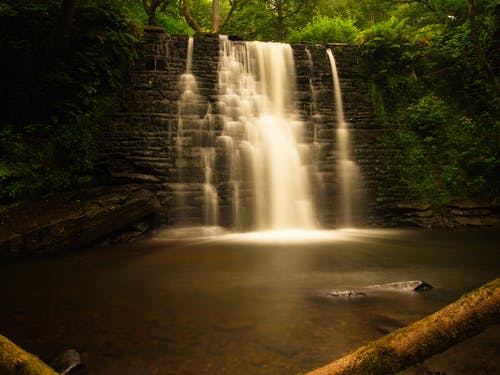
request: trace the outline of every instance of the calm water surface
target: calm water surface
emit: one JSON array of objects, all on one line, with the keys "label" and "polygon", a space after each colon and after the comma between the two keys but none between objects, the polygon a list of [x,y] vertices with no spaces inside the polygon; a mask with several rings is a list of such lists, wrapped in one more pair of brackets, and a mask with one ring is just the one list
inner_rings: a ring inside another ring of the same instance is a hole
[{"label": "calm water surface", "polygon": [[[437,310],[465,293],[500,275],[500,232],[483,232],[400,230],[349,230],[302,234],[284,233],[279,237],[267,235],[235,235],[201,238],[199,231],[160,232],[153,238],[128,246],[101,248],[49,258],[0,265],[0,332],[30,351],[47,360],[64,349],[77,348],[92,374],[297,374],[321,366],[386,333]],[[483,334],[407,372],[411,374],[444,371],[448,374],[500,374],[498,327],[494,327]],[[362,297],[331,297],[329,291],[361,288],[367,285],[421,279],[435,286],[433,290],[421,293],[374,292]]]}]

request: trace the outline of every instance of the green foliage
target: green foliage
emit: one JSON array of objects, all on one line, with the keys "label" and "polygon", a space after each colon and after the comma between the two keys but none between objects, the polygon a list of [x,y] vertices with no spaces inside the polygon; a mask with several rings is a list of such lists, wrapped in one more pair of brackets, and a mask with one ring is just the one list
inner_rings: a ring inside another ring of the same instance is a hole
[{"label": "green foliage", "polygon": [[337,42],[345,42],[352,43],[355,39],[359,32],[359,31],[354,24],[354,20],[349,18],[337,17],[332,18],[328,17],[318,17],[302,29],[291,33],[289,40],[296,42],[322,43]]},{"label": "green foliage", "polygon": [[121,8],[119,2],[104,3],[91,1],[82,2],[75,10],[71,35],[65,42],[65,48],[61,50],[55,48],[54,39],[60,3],[55,1],[22,3],[10,2],[8,12],[3,11],[7,2],[0,3],[1,32],[0,47],[5,54],[0,63],[2,122],[0,126],[0,201],[18,199],[28,195],[85,185],[91,181],[96,150],[96,137],[102,115],[111,102],[112,95],[120,86],[125,73],[133,63],[136,56],[135,45],[138,40],[138,27],[129,14]]},{"label": "green foliage", "polygon": [[381,81],[387,79],[387,73],[403,73],[411,68],[411,60],[412,56],[411,51],[410,31],[406,24],[407,19],[399,20],[393,16],[387,21],[375,24],[358,36],[358,43],[363,47],[362,52],[369,70],[374,76],[375,81]]},{"label": "green foliage", "polygon": [[406,121],[411,128],[418,133],[426,137],[430,137],[435,136],[440,133],[441,130],[447,120],[447,109],[443,101],[433,94],[429,94],[429,95],[419,98],[415,104],[409,106],[405,114],[407,118]]},{"label": "green foliage", "polygon": [[224,32],[230,35],[237,35],[247,40],[276,40],[277,36],[274,24],[274,20],[272,15],[266,7],[264,2],[260,0],[247,0],[239,3]]},{"label": "green foliage", "polygon": [[177,14],[173,8],[170,12],[165,11],[157,15],[157,19],[158,25],[164,29],[168,34],[177,35],[191,35],[195,32],[188,26],[183,18],[177,12]]},{"label": "green foliage", "polygon": [[[394,8],[390,19],[375,24],[361,33],[358,41],[362,50],[362,59],[366,69],[372,76],[372,99],[377,113],[383,122],[391,129],[386,140],[401,150],[397,163],[402,181],[409,188],[409,194],[438,205],[455,197],[492,197],[498,194],[500,168],[498,155],[499,139],[493,135],[499,133],[498,112],[500,108],[490,83],[482,70],[471,41],[469,20],[464,2],[447,0],[429,2],[428,8],[416,3],[401,4]],[[488,14],[481,20],[482,44],[491,61],[495,61],[498,55],[492,52],[492,44],[496,42],[495,29]]]}]

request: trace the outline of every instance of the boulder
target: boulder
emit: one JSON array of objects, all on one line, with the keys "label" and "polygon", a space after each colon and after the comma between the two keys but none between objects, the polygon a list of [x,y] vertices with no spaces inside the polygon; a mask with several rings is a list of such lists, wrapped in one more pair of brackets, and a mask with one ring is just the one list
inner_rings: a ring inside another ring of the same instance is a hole
[{"label": "boulder", "polygon": [[102,187],[91,191],[75,193],[67,193],[35,202],[26,202],[17,206],[4,209],[2,213],[0,236],[0,258],[10,258],[39,255],[67,250],[84,248],[126,232],[134,232],[134,237],[138,237],[138,230],[144,234],[155,226],[159,204],[154,193],[144,188],[133,185]]}]

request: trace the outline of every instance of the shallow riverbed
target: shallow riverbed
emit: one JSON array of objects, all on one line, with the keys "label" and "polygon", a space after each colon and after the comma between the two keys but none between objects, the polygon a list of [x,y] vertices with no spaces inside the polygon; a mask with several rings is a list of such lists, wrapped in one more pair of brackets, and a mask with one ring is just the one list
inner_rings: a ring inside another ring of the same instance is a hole
[{"label": "shallow riverbed", "polygon": [[[64,349],[77,348],[91,374],[290,374],[302,373],[325,364],[372,340],[437,310],[465,293],[500,275],[500,233],[496,231],[350,230],[294,233],[290,232],[237,235],[211,235],[211,230],[158,231],[155,237],[127,246],[100,248],[42,259],[0,264],[0,332],[28,350],[47,360]],[[500,374],[498,327],[493,328],[418,367],[407,370],[408,374],[444,371],[448,374]],[[334,290],[351,290],[369,285],[416,279],[425,280],[435,288],[426,292],[375,292],[359,297],[332,297],[327,292]]]}]

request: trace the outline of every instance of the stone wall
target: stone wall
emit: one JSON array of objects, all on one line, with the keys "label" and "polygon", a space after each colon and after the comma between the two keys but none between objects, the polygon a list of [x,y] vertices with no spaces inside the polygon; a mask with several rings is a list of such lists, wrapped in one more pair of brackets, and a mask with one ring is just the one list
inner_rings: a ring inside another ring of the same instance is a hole
[{"label": "stone wall", "polygon": [[[188,38],[184,36],[170,36],[161,31],[152,29],[145,32],[141,48],[142,56],[135,70],[130,73],[130,83],[122,93],[121,108],[112,116],[102,136],[100,166],[114,183],[139,183],[156,192],[161,206],[160,221],[165,224],[191,225],[208,223],[204,184],[207,150],[212,149],[216,152],[216,172],[220,225],[232,226],[232,186],[226,182],[223,158],[217,145],[217,137],[222,133],[222,121],[217,112],[217,71],[219,52],[219,38],[210,36],[194,38],[192,72],[196,78],[198,90],[190,100],[197,105],[183,108],[180,101],[184,88],[179,78],[186,72]],[[317,46],[302,44],[292,44],[297,72],[297,106],[305,126],[304,142],[314,144],[313,162],[317,168],[314,180],[316,204],[321,224],[325,227],[335,227],[338,223],[337,215],[339,211],[336,163],[336,117],[330,68],[325,49],[331,48],[336,58],[343,98],[345,118],[349,126],[353,148],[352,157],[359,166],[362,178],[359,187],[355,192],[358,203],[355,218],[358,225],[390,225],[396,222],[416,223],[423,226],[434,225],[437,221],[430,209],[413,203],[392,167],[397,150],[384,145],[382,138],[385,131],[376,121],[371,103],[370,82],[360,67],[357,48],[346,46]],[[246,197],[251,197],[247,187],[243,186],[241,193]],[[251,204],[248,199],[242,199],[242,209]],[[178,119],[180,110],[182,114],[182,123]]]},{"label": "stone wall", "polygon": [[[203,223],[203,192],[204,172],[202,148],[214,145],[215,140],[222,130],[222,121],[217,117],[216,99],[217,91],[218,37],[195,38],[192,70],[198,85],[198,104],[196,113],[183,114],[182,129],[179,129],[179,103],[183,88],[179,84],[181,75],[186,73],[187,37],[167,35],[159,30],[147,30],[141,48],[142,56],[136,68],[130,75],[130,83],[122,94],[121,107],[111,118],[102,139],[101,166],[113,181],[119,183],[142,183],[157,191],[162,207],[162,223],[191,224]],[[320,181],[315,181],[318,212],[323,226],[332,227],[336,225],[338,212],[335,143],[335,113],[331,73],[326,54],[326,46],[313,46],[302,44],[293,44],[297,74],[298,96],[298,108],[305,125],[305,141],[318,143],[314,155]],[[380,186],[390,183],[385,169],[387,154],[378,139],[382,131],[376,124],[371,106],[368,84],[359,67],[355,47],[332,47],[337,60],[343,94],[346,121],[350,124],[354,149],[353,157],[360,166],[363,178],[359,194],[360,199],[358,221],[362,224],[379,222],[377,199]],[[221,224],[231,226],[231,188],[220,181],[218,186]]]}]

